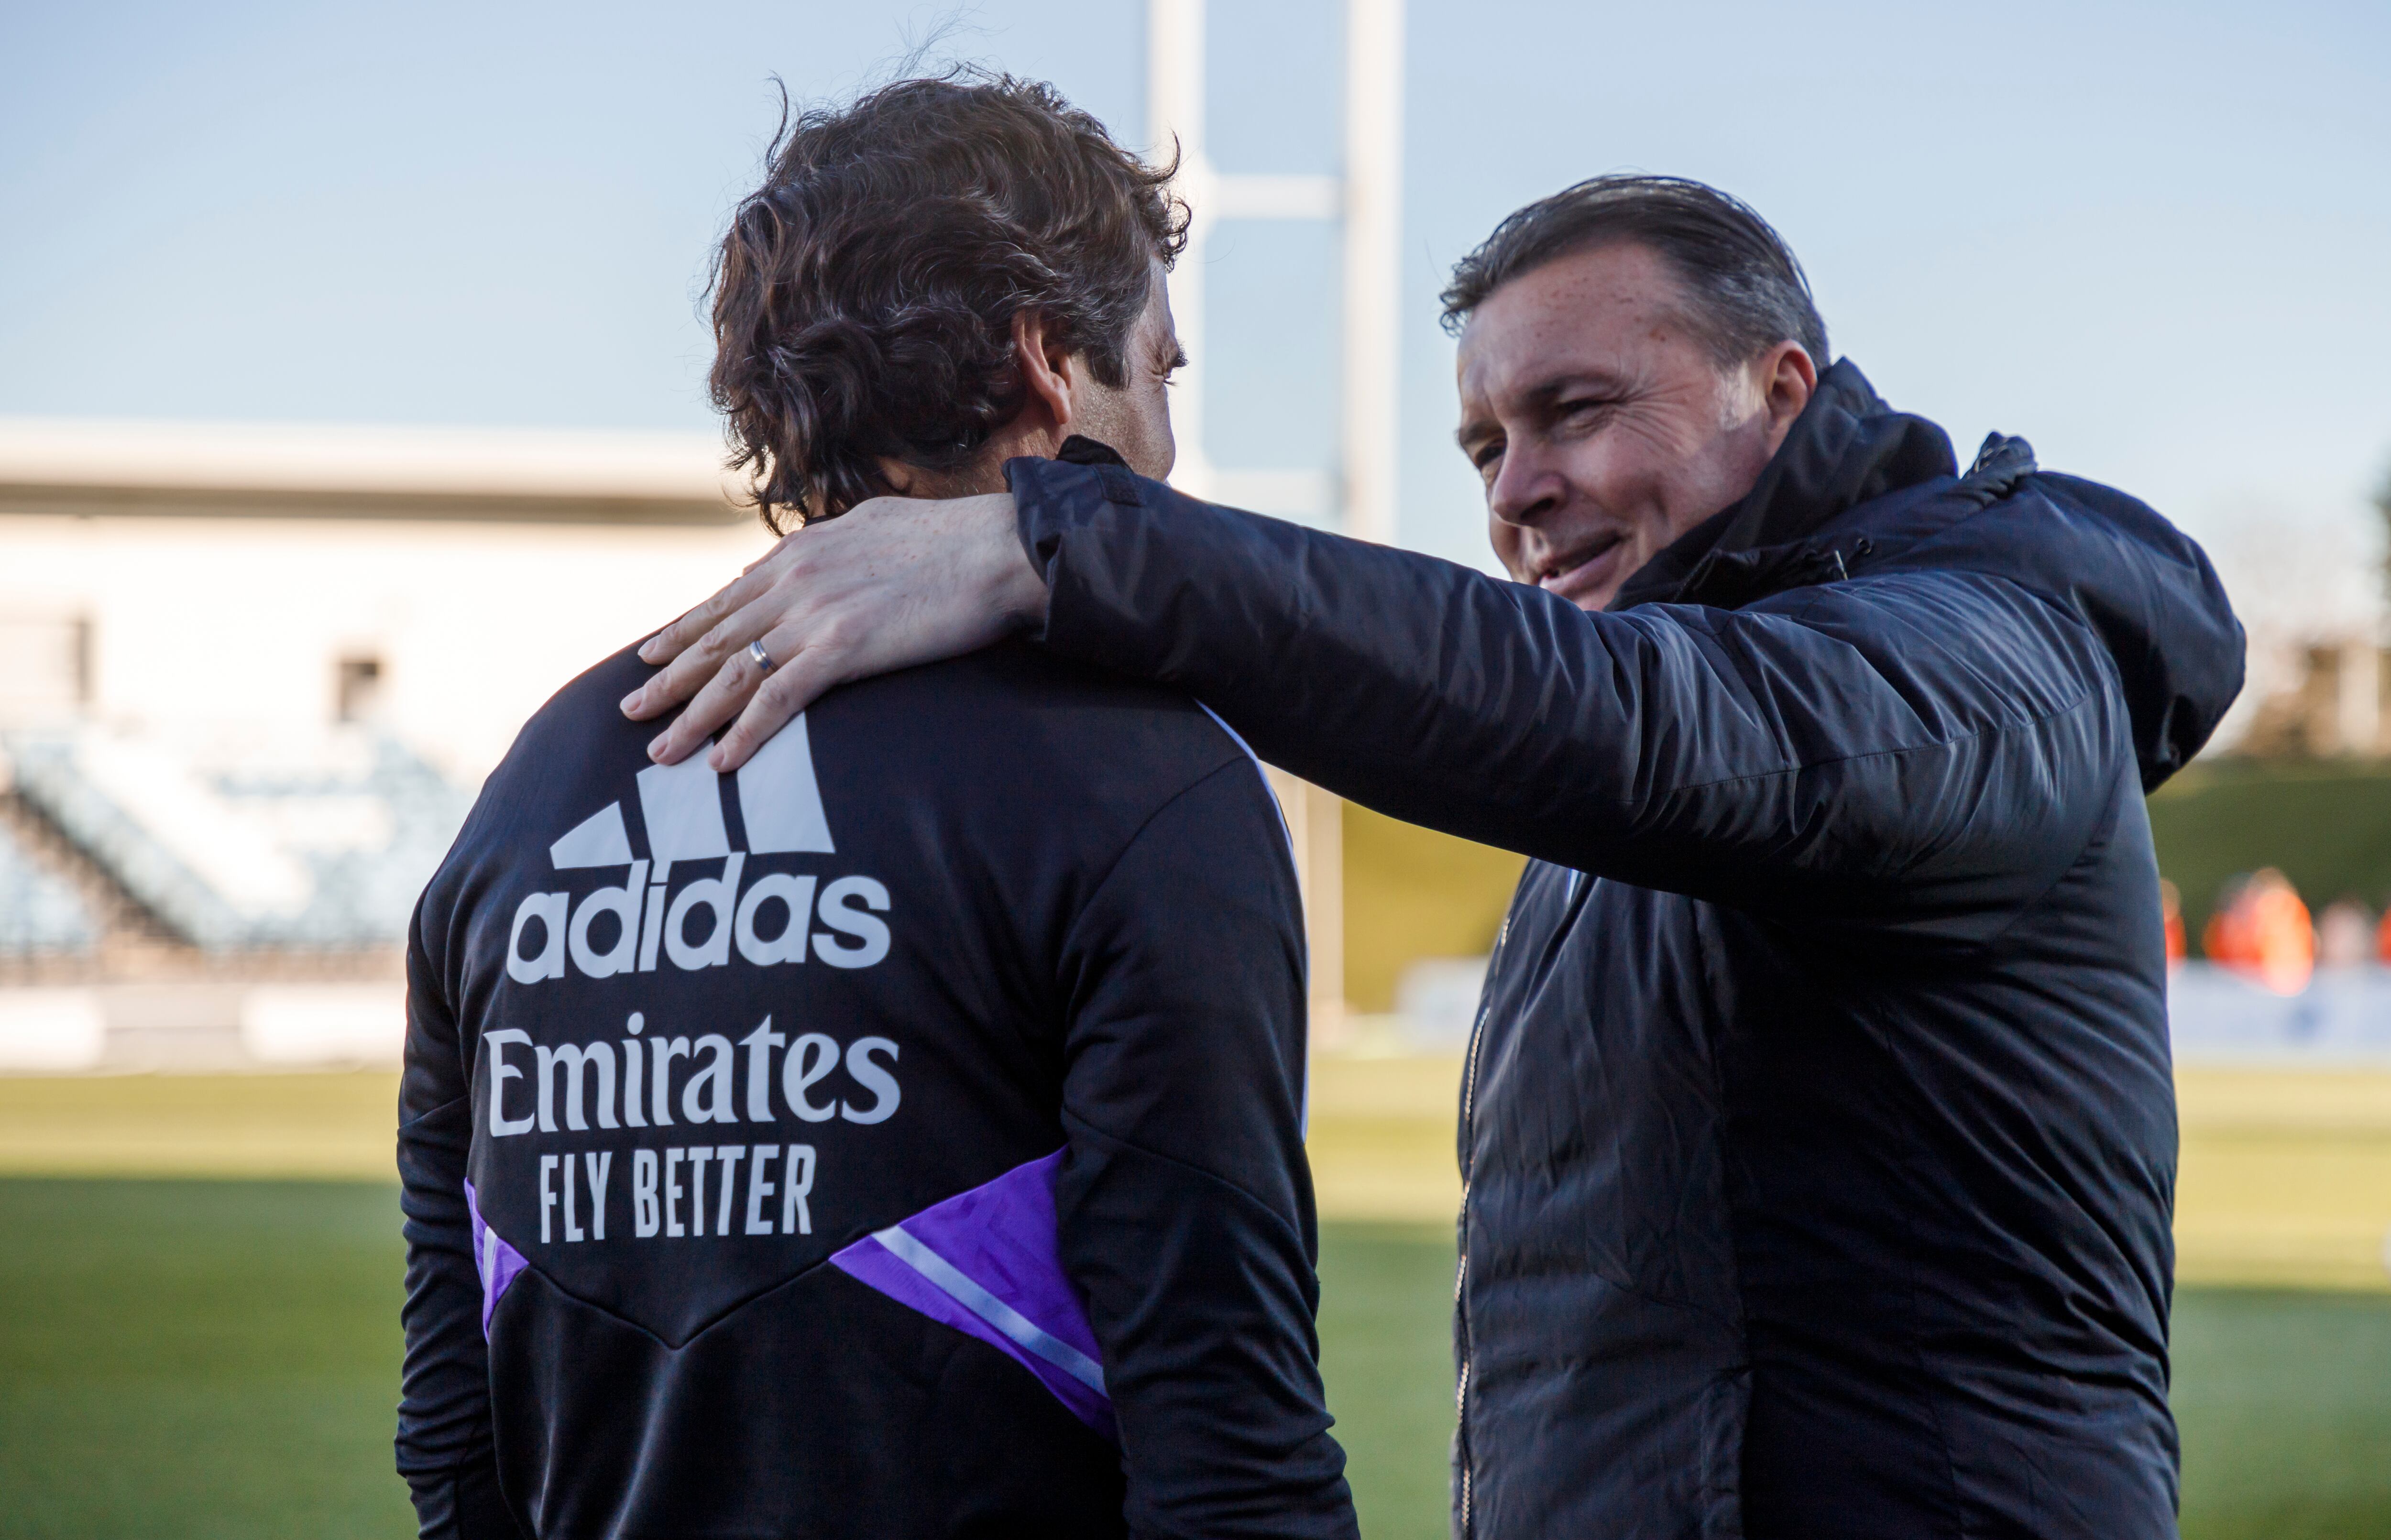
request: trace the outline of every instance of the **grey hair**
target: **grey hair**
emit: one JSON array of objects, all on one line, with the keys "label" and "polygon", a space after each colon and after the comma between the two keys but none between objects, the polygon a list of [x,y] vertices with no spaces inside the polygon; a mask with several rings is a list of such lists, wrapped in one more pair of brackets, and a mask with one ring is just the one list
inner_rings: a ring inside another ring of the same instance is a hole
[{"label": "grey hair", "polygon": [[1795,341],[1822,372],[1829,364],[1828,335],[1802,266],[1783,239],[1757,213],[1733,196],[1691,179],[1638,175],[1613,175],[1590,178],[1512,213],[1480,247],[1457,263],[1441,298],[1445,330],[1457,336],[1472,312],[1505,283],[1557,259],[1596,246],[1628,242],[1646,246],[1665,261],[1688,290],[1693,304],[1688,318],[1720,368],[1740,366],[1782,341]]}]

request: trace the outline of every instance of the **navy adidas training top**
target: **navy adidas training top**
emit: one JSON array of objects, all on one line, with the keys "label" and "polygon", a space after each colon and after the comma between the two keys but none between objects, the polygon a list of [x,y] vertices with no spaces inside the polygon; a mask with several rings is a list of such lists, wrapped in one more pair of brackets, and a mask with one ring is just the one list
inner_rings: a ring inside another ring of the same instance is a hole
[{"label": "navy adidas training top", "polygon": [[1299,905],[1284,825],[1251,756],[1198,705],[1007,648],[834,692],[730,777],[702,762],[655,768],[614,703],[650,671],[627,651],[566,687],[523,730],[420,902],[409,950],[410,1015],[399,1140],[409,1260],[398,1458],[428,1536],[1352,1535],[1355,1524],[1316,1369],[1313,1210],[1302,1149],[1303,965]]}]

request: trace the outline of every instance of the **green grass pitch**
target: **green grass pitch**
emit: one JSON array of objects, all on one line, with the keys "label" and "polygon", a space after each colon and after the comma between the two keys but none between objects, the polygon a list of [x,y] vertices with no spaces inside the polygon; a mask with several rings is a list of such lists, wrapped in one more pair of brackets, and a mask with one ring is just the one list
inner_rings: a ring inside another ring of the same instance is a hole
[{"label": "green grass pitch", "polygon": [[[394,1188],[373,1183],[0,1180],[0,1536],[311,1540],[411,1534],[411,1515],[390,1464],[391,1411],[396,1391],[399,1259]],[[2178,1301],[2178,1403],[2186,1438],[2185,1534],[2193,1540],[2294,1540],[2391,1535],[2391,1297],[2191,1291]],[[1338,1225],[1324,1235],[1322,1336],[1330,1395],[1370,1540],[1425,1540],[1445,1534],[1445,1462],[1452,1420],[1447,1331],[1452,1283],[1451,1240],[1436,1231]]]}]

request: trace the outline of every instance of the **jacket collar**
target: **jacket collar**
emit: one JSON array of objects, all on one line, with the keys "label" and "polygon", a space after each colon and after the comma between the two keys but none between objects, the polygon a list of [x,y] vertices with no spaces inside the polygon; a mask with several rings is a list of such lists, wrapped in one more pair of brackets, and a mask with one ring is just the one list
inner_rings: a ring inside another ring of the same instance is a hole
[{"label": "jacket collar", "polygon": [[1683,535],[1629,578],[1607,608],[1614,612],[1650,602],[1700,602],[1733,608],[1780,589],[1842,576],[1849,554],[1812,546],[1808,539],[1837,515],[1871,499],[1956,472],[1955,456],[1945,431],[1926,419],[1893,411],[1874,391],[1856,366],[1843,358],[1827,371],[1778,449],[1746,497]]}]

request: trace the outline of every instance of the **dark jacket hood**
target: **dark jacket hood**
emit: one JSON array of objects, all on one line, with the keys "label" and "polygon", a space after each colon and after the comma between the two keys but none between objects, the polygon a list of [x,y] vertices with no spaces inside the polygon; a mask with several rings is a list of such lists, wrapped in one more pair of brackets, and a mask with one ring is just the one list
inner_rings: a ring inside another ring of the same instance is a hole
[{"label": "dark jacket hood", "polygon": [[1738,609],[1786,591],[1856,576],[1927,567],[1975,569],[2003,576],[2074,608],[2100,636],[2118,666],[2146,792],[2162,783],[2203,747],[2243,683],[2244,638],[2216,573],[2199,546],[2139,500],[2095,483],[2041,471],[2026,440],[1993,434],[1962,476],[1946,433],[1931,421],[1892,409],[1848,358],[1833,364],[1750,494],[1677,539],[1630,578],[1608,608],[1615,612],[1659,602]]}]

